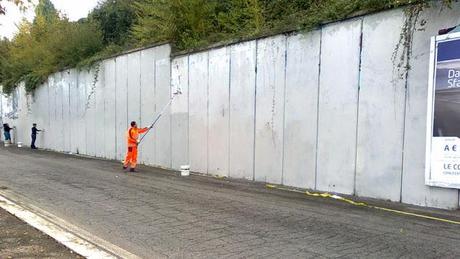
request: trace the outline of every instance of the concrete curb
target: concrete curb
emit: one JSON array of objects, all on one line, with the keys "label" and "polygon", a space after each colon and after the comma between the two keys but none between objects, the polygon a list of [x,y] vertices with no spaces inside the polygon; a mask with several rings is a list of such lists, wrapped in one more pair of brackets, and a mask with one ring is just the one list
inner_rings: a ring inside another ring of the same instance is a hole
[{"label": "concrete curb", "polygon": [[141,258],[123,249],[97,237],[84,230],[69,223],[64,220],[59,218],[28,203],[26,199],[18,196],[9,191],[0,190],[0,207],[22,220],[28,224],[49,236],[76,253],[87,258]]}]

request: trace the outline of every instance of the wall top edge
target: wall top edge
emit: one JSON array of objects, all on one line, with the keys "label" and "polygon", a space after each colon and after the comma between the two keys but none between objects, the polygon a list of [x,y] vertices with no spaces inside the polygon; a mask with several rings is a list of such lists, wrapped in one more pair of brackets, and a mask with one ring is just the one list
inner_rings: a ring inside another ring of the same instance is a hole
[{"label": "wall top edge", "polygon": [[156,43],[148,45],[138,48],[130,49],[113,55],[106,57],[97,61],[101,62],[105,61],[121,56],[131,54],[137,52],[143,51],[144,50],[151,49],[159,47],[166,45],[172,45],[168,42],[158,42],[160,43]]},{"label": "wall top edge", "polygon": [[[122,56],[149,49],[151,49],[167,45],[171,45],[170,44],[169,42],[160,42],[158,43],[151,44],[143,47],[126,50],[122,52],[115,54],[99,59],[96,60],[95,63],[99,63]],[[74,69],[78,69],[75,67],[67,67],[56,71],[49,76],[51,76],[57,73],[60,73],[68,71]]]}]

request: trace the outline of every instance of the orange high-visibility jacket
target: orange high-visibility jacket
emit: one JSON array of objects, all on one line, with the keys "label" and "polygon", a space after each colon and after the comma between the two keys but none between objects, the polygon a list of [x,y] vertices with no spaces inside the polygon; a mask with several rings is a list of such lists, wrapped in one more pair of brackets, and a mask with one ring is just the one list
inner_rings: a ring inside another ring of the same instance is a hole
[{"label": "orange high-visibility jacket", "polygon": [[127,137],[128,147],[136,147],[138,141],[139,135],[148,131],[148,128],[141,128],[143,129],[135,128],[131,127],[127,132]]}]

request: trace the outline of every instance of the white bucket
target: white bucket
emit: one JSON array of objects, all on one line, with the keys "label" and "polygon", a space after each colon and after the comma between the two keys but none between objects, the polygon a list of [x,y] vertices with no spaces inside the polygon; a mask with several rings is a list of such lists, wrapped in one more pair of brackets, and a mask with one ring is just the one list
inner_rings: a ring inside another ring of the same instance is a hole
[{"label": "white bucket", "polygon": [[21,148],[23,146],[22,143],[23,142],[18,142],[17,145],[18,148]]},{"label": "white bucket", "polygon": [[179,172],[181,172],[181,176],[189,176],[190,174],[190,166],[188,165],[184,165],[180,167],[181,171]]}]

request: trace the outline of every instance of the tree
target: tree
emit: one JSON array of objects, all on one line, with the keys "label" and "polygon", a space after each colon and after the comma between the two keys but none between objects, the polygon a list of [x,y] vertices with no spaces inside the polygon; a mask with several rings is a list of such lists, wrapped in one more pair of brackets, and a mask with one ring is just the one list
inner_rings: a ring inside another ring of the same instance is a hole
[{"label": "tree", "polygon": [[49,0],[39,0],[38,4],[35,9],[35,14],[34,23],[39,19],[44,19],[46,23],[51,23],[55,21],[55,20],[59,18],[58,12],[55,7],[53,3]]},{"label": "tree", "polygon": [[81,22],[70,22],[67,18],[59,16],[56,10],[48,0],[42,0],[37,7],[36,16],[33,22],[23,20],[19,26],[19,30],[11,42],[3,41],[0,47],[0,59],[5,62],[0,62],[0,84],[5,92],[11,92],[18,83],[22,81],[25,82],[26,90],[31,92],[39,85],[45,81],[49,75],[61,69],[68,67],[74,67],[83,60],[93,56],[103,48],[102,38],[102,34],[97,24],[91,21]]},{"label": "tree", "polygon": [[8,63],[10,46],[10,41],[6,38],[2,39],[0,39],[0,82],[2,82],[8,77],[9,69]]},{"label": "tree", "polygon": [[111,44],[123,45],[128,37],[129,31],[135,20],[135,13],[133,5],[131,0],[107,0],[109,1],[102,2],[90,13],[89,18],[94,20],[99,24],[102,31],[103,36],[104,44],[108,45]]}]

